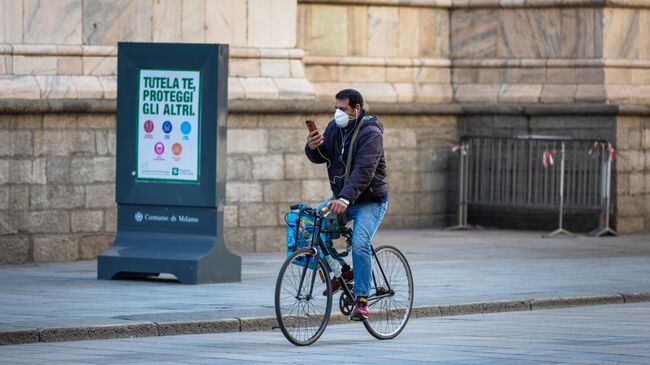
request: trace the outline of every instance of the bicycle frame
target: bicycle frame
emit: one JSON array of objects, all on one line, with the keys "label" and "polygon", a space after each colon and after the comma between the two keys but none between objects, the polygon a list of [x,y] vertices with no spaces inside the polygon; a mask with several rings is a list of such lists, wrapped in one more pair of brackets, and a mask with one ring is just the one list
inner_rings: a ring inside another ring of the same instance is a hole
[{"label": "bicycle frame", "polygon": [[[323,252],[325,257],[332,256],[329,249],[320,237],[321,233],[336,233],[341,234],[349,239],[351,239],[353,233],[351,229],[344,227],[337,227],[333,230],[322,230],[322,224],[325,217],[319,212],[310,208],[309,210],[315,215],[314,224],[314,230],[311,243],[308,248],[312,249],[316,258]],[[376,292],[380,289],[374,271],[372,273],[372,277],[376,293],[367,298],[369,307],[373,305],[383,298],[393,296],[395,292],[390,288],[390,284],[386,277],[385,273],[377,257],[374,247],[371,244],[370,248],[375,262],[383,278],[383,282],[386,284],[387,288],[381,288],[386,291]],[[353,294],[348,287],[341,275],[340,275],[337,279],[346,296],[352,299],[354,298]],[[300,283],[298,289],[298,293],[302,293],[302,288],[307,270],[309,266],[309,260],[307,260],[303,269]],[[318,270],[314,270],[312,275],[309,296],[313,296],[313,290],[315,277]],[[327,260],[323,260],[328,272],[332,272],[332,269]],[[329,278],[320,278],[326,280]]]}]

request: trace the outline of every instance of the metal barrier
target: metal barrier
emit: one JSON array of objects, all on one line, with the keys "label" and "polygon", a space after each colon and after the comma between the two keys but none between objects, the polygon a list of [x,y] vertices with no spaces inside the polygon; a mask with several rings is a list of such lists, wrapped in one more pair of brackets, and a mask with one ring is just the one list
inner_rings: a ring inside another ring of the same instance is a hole
[{"label": "metal barrier", "polygon": [[602,211],[599,227],[588,234],[595,236],[607,234],[617,234],[609,226],[610,211],[611,169],[614,156],[611,144],[604,140],[592,141],[550,136],[523,136],[511,138],[465,136],[452,150],[459,152],[459,192],[458,225],[451,229],[469,229],[467,218],[469,205],[501,206],[540,209],[558,209],[559,219],[558,228],[544,237],[549,237],[560,233],[574,235],[563,228],[564,209],[597,209]]}]

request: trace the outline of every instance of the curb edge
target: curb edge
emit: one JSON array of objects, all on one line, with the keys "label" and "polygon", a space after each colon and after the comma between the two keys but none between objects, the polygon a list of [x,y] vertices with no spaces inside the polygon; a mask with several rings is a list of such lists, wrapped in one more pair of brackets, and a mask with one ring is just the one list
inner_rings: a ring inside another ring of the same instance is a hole
[{"label": "curb edge", "polygon": [[[13,345],[43,342],[57,342],[87,340],[94,340],[198,334],[265,331],[274,330],[278,328],[275,316],[253,317],[232,318],[200,321],[162,322],[142,322],[135,324],[103,325],[83,327],[58,327],[9,331],[0,332],[0,345]],[[527,311],[611,304],[637,303],[650,301],[650,292],[640,292],[593,296],[560,297],[531,299],[524,299],[441,305],[433,305],[413,307],[412,319],[462,315],[496,313],[504,312]],[[329,323],[334,325],[347,323],[347,318],[339,313],[332,313]]]}]

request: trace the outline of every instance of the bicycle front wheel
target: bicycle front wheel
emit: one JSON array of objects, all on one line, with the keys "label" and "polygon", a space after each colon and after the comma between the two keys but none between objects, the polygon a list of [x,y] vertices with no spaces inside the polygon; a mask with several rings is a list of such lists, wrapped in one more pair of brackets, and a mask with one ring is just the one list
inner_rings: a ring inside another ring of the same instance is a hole
[{"label": "bicycle front wheel", "polygon": [[369,311],[369,318],[364,321],[364,325],[370,334],[376,338],[382,340],[395,338],[404,329],[411,314],[414,290],[411,269],[405,257],[397,248],[390,246],[382,246],[376,249],[375,260],[373,264],[373,281],[370,295],[368,299]]},{"label": "bicycle front wheel", "polygon": [[276,284],[275,293],[275,307],[276,317],[280,328],[285,337],[294,345],[303,346],[312,344],[322,335],[330,318],[332,303],[332,296],[322,294],[332,292],[328,272],[322,259],[310,249],[302,249],[295,252],[286,259],[280,270]]}]

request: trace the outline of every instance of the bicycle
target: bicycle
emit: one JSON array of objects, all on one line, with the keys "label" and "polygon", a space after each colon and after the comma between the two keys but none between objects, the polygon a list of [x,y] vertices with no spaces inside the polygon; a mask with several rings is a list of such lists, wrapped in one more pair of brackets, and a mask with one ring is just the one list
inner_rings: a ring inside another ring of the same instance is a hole
[{"label": "bicycle", "polygon": [[[291,205],[291,210],[299,212],[298,218],[306,216],[313,220],[313,227],[310,232],[311,241],[304,247],[297,247],[285,260],[278,275],[275,291],[275,311],[278,324],[285,337],[294,345],[301,346],[313,344],[324,332],[331,316],[333,296],[330,279],[330,273],[335,272],[342,291],[339,298],[339,309],[344,316],[350,316],[354,305],[353,282],[345,282],[337,265],[336,257],[345,257],[350,252],[352,233],[352,229],[327,220],[327,224],[323,224],[329,215],[328,209],[317,210],[304,204]],[[370,295],[367,300],[370,312],[369,318],[363,321],[366,330],[377,339],[384,340],[395,338],[405,327],[411,314],[413,301],[413,281],[410,267],[406,258],[396,247],[384,245],[375,249],[371,246],[373,260],[372,277]],[[346,252],[339,253],[332,244],[332,239],[343,236],[347,241]],[[300,234],[297,222],[295,235]]]}]

